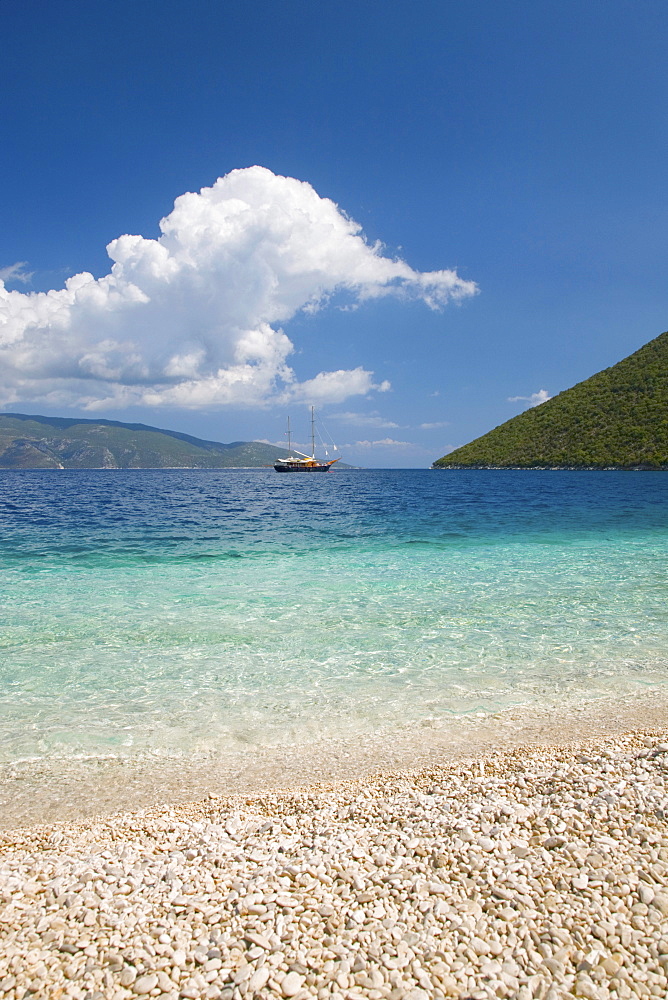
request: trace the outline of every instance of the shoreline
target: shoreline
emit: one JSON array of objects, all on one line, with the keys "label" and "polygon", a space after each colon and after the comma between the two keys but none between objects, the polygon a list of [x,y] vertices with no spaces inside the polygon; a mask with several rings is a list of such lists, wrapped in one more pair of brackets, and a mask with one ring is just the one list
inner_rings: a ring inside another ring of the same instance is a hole
[{"label": "shoreline", "polygon": [[252,747],[245,751],[223,750],[170,755],[148,754],[133,757],[89,756],[20,761],[0,765],[0,831],[46,824],[92,821],[123,812],[155,807],[161,803],[179,807],[212,794],[220,796],[290,792],[320,785],[384,776],[438,766],[533,745],[567,746],[592,736],[592,727],[599,738],[619,735],[632,730],[660,731],[668,722],[668,692],[660,687],[628,694],[621,700],[609,695],[588,702],[555,707],[519,706],[494,714],[424,720],[421,724],[339,738],[330,737],[304,745],[297,743],[282,746]]},{"label": "shoreline", "polygon": [[668,730],[665,726],[556,744],[525,745],[413,769],[298,789],[209,798],[84,821],[1,832],[0,989],[8,1000],[22,1000],[28,987],[41,996],[102,1000],[158,997],[162,1000],[239,1000],[243,997],[296,997],[300,1000],[426,1000],[455,997],[557,1000],[573,995],[595,999],[665,996],[668,988]]}]

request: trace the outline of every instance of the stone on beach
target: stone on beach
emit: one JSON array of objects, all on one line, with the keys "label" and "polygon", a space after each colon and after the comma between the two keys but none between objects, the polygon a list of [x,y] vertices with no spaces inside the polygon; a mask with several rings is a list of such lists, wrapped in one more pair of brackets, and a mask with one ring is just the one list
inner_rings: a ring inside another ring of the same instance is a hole
[{"label": "stone on beach", "polygon": [[473,761],[289,792],[216,799],[56,827],[37,827],[0,834],[0,993],[9,1000],[38,996],[76,1000],[296,998],[300,1000],[445,1000],[449,998],[559,1000],[570,996],[619,1000],[668,996],[668,785],[666,732],[603,739],[568,747],[527,748]]}]

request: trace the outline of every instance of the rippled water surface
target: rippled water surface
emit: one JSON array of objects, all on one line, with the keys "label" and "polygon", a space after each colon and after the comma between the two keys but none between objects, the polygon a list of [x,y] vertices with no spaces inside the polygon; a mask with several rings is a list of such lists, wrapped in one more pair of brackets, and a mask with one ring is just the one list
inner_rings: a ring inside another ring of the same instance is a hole
[{"label": "rippled water surface", "polygon": [[497,712],[515,705],[542,708],[665,685],[668,674],[668,474],[655,473],[499,471],[351,470],[316,476],[277,476],[272,470],[0,472],[2,627],[0,638],[0,761],[88,754],[174,753],[306,743],[317,737],[352,737],[406,724]]}]

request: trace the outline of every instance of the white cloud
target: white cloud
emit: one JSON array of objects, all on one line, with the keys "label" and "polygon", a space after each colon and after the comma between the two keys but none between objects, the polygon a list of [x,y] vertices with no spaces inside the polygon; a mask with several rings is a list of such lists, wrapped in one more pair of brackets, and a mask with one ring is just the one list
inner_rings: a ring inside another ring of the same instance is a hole
[{"label": "white cloud", "polygon": [[348,447],[353,448],[389,447],[410,448],[417,448],[414,444],[410,442],[395,440],[389,437],[384,439],[372,441],[368,440],[361,440],[348,445],[342,446],[342,448]]},{"label": "white cloud", "polygon": [[333,418],[340,421],[358,426],[368,426],[380,428],[395,429],[399,427],[397,423],[386,419],[382,417],[375,411],[367,414],[353,412],[349,412],[330,413],[328,418]]},{"label": "white cloud", "polygon": [[353,395],[365,395],[373,390],[381,392],[388,391],[391,387],[389,381],[384,381],[379,384],[374,383],[372,379],[373,373],[360,367],[350,370],[340,370],[332,372],[321,372],[313,378],[302,383],[289,386],[280,398],[281,402],[293,400],[316,403],[339,403]]},{"label": "white cloud", "polygon": [[423,423],[419,425],[419,429],[424,430],[430,430],[443,428],[449,426],[449,422],[445,421],[437,421],[435,422],[429,422]]},{"label": "white cloud", "polygon": [[9,283],[18,281],[24,284],[29,283],[33,276],[34,272],[29,272],[25,270],[27,263],[26,261],[18,261],[13,264],[0,269],[0,282]]},{"label": "white cloud", "polygon": [[508,397],[508,402],[527,402],[529,407],[535,407],[547,401],[552,398],[545,389],[541,389],[537,392],[533,393],[529,396],[520,396]]},{"label": "white cloud", "polygon": [[[386,295],[423,300],[432,309],[474,294],[477,287],[448,269],[420,274],[402,260],[384,257],[381,244],[368,245],[359,226],[328,199],[321,198],[309,184],[256,166],[230,172],[211,187],[177,197],[172,213],[160,222],[161,236],[156,240],[134,235],[121,235],[106,247],[113,264],[110,273],[98,279],[86,272],[68,278],[63,289],[29,294],[7,289],[0,280],[0,403],[36,399],[92,409],[129,405],[211,407],[229,404],[256,405],[280,401],[340,402],[351,396],[390,389],[388,381],[374,382],[373,372],[360,368],[319,373],[300,384],[287,361],[295,346],[281,327],[300,311],[316,313],[336,294],[356,303]],[[5,277],[20,278],[22,265],[12,265]]]}]

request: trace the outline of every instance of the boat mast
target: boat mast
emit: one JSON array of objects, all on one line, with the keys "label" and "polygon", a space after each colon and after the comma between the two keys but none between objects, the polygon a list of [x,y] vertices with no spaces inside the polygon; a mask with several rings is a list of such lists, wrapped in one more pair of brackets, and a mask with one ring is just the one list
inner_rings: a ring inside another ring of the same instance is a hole
[{"label": "boat mast", "polygon": [[312,449],[312,457],[315,458],[315,444],[314,421],[314,408],[312,405],[311,410],[311,427]]},{"label": "boat mast", "polygon": [[290,418],[288,415],[287,420],[287,427],[288,449],[288,458],[291,454],[291,435],[290,422]]}]

